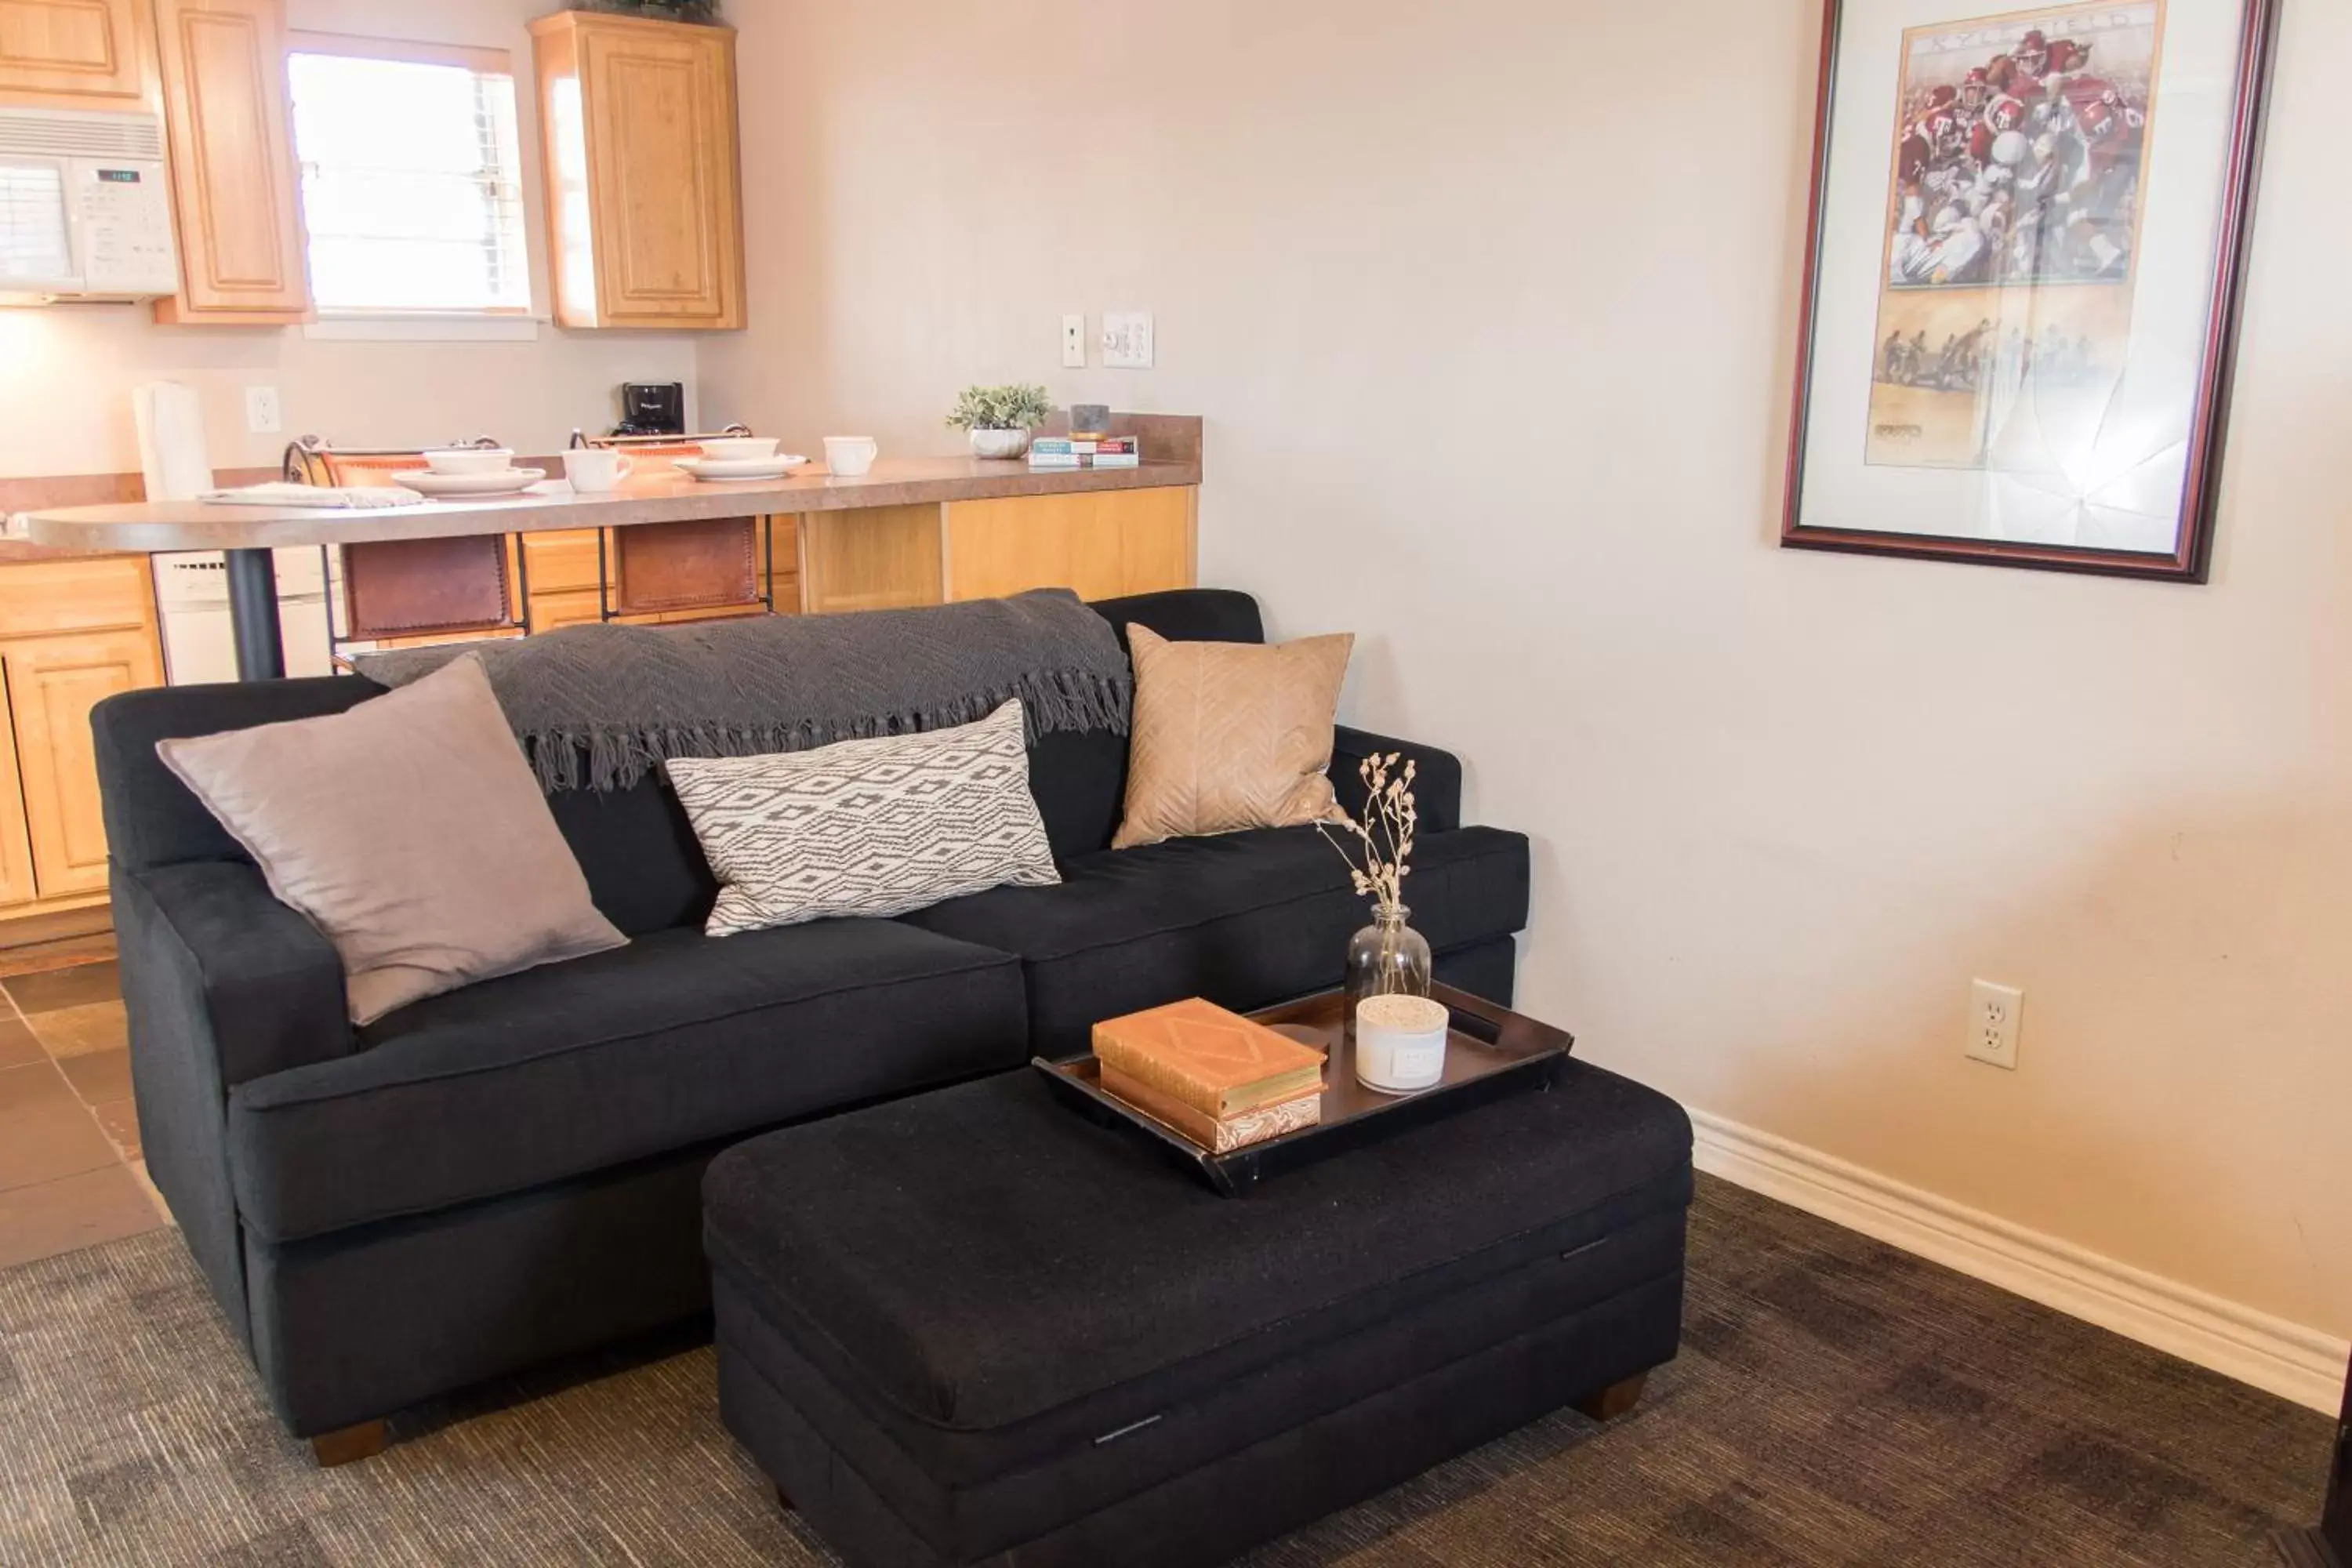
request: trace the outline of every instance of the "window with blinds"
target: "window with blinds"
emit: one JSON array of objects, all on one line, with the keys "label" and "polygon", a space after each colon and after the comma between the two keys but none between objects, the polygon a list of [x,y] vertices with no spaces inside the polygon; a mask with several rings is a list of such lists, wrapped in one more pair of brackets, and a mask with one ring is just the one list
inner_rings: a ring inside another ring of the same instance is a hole
[{"label": "window with blinds", "polygon": [[289,62],[297,153],[301,165],[310,274],[315,300],[322,313],[524,313],[531,305],[517,144],[515,86],[503,52],[298,35]]}]

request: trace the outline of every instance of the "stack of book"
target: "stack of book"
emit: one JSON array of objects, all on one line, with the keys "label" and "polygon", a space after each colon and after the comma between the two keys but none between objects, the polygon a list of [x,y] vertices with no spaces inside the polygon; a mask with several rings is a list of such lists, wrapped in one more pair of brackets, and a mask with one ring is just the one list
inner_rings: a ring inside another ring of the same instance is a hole
[{"label": "stack of book", "polygon": [[1223,1154],[1318,1124],[1320,1121],[1324,1054],[1204,1000],[1193,999],[1095,1025],[1092,1036],[1103,1091],[1211,1153]]},{"label": "stack of book", "polygon": [[1129,468],[1140,467],[1139,441],[1135,437],[1039,437],[1032,441],[1028,459],[1032,469]]}]

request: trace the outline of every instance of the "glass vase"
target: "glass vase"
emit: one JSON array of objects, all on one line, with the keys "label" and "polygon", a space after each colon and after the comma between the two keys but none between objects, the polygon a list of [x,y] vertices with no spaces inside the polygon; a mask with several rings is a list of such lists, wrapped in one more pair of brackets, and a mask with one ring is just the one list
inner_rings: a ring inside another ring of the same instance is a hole
[{"label": "glass vase", "polygon": [[1377,911],[1374,922],[1356,933],[1349,942],[1347,978],[1347,1035],[1354,1039],[1356,1005],[1369,996],[1394,994],[1429,996],[1433,982],[1433,959],[1429,943],[1409,925],[1410,909],[1400,908]]}]

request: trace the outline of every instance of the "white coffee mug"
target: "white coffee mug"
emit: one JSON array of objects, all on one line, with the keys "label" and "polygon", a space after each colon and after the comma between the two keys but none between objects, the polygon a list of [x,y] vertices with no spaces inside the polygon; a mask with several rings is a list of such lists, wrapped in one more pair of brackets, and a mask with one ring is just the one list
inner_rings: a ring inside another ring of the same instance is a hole
[{"label": "white coffee mug", "polygon": [[878,455],[878,443],[871,437],[827,437],[824,441],[828,469],[835,477],[860,477],[870,471]]},{"label": "white coffee mug", "polygon": [[634,470],[634,462],[618,451],[608,448],[572,448],[563,453],[562,459],[567,480],[573,490],[580,493],[601,493],[614,490]]}]

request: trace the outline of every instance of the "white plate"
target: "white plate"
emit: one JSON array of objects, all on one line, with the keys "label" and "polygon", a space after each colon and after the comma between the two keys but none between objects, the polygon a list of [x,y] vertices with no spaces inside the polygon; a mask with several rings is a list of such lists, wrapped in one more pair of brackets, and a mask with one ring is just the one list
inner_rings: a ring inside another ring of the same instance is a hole
[{"label": "white plate", "polygon": [[769,458],[749,459],[727,459],[682,458],[676,460],[677,468],[699,480],[711,481],[762,480],[779,479],[809,461],[806,458],[794,455],[779,455]]},{"label": "white plate", "polygon": [[546,478],[546,470],[535,468],[510,468],[504,471],[478,474],[444,474],[423,470],[396,472],[393,477],[397,484],[429,497],[479,497],[519,493]]}]

